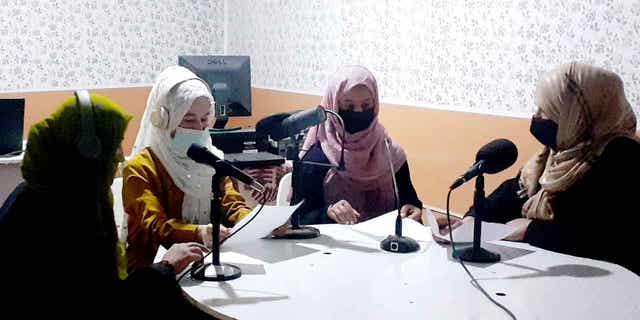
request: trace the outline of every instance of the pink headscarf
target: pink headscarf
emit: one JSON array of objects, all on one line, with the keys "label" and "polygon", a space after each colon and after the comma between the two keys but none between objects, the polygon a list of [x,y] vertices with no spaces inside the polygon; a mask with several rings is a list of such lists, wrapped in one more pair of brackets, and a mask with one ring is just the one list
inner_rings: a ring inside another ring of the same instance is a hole
[{"label": "pink headscarf", "polygon": [[[390,139],[385,129],[378,120],[378,116],[380,107],[379,103],[377,83],[371,72],[362,66],[347,66],[338,71],[331,79],[322,102],[324,108],[335,112],[339,112],[339,100],[345,92],[359,85],[365,85],[373,96],[373,103],[375,118],[367,129],[353,134],[345,132],[344,155],[345,166],[346,170],[340,171],[333,169],[329,170],[324,181],[325,202],[332,204],[343,199],[348,201],[354,209],[360,213],[360,222],[390,211],[395,208],[392,178],[384,139],[389,139],[394,175],[406,161],[406,155],[402,148]],[[338,165],[340,160],[342,136],[342,125],[336,117],[329,115],[327,121],[309,130],[303,146],[303,150],[308,150],[319,141],[324,153],[333,165]]]}]

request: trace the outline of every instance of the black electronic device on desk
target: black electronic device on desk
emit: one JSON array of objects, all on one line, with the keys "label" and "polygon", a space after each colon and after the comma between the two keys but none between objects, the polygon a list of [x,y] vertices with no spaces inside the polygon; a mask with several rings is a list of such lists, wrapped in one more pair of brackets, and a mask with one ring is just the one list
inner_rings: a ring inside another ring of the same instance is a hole
[{"label": "black electronic device on desk", "polygon": [[225,153],[225,160],[242,169],[249,168],[258,168],[281,165],[285,162],[285,158],[277,153],[277,148],[270,146],[265,136],[260,138],[256,136],[255,129],[251,128],[240,128],[242,129],[230,130],[225,129],[221,130],[215,129],[210,130],[213,145]]},{"label": "black electronic device on desk", "polygon": [[285,159],[284,157],[267,152],[247,152],[243,153],[235,153],[225,154],[225,160],[233,164],[241,169],[250,168],[256,168],[272,166],[279,166],[285,163]]},{"label": "black electronic device on desk", "polygon": [[22,141],[23,137],[24,113],[25,99],[0,99],[0,156],[12,156],[20,154],[23,150]]},{"label": "black electronic device on desk", "polygon": [[[263,146],[265,142],[260,141],[256,141],[255,129],[251,128],[238,128],[234,129],[211,129],[210,133],[213,145],[224,152],[225,154],[234,153],[241,153],[247,150],[266,151]],[[259,144],[261,148],[257,148]]]}]

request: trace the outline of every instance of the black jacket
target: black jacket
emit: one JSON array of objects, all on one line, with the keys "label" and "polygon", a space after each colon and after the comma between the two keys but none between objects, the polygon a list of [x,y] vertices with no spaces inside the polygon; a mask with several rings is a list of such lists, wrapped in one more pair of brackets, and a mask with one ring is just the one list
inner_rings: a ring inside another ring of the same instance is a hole
[{"label": "black jacket", "polygon": [[[639,208],[637,201],[640,179],[640,143],[630,138],[620,137],[611,141],[589,171],[577,182],[566,191],[559,194],[553,199],[554,217],[552,221],[533,220],[527,228],[524,241],[532,245],[557,252],[613,262],[621,265],[640,275],[640,259],[635,255],[640,242],[635,234],[640,226]],[[486,221],[505,223],[511,220],[522,217],[521,210],[526,200],[518,197],[516,193],[519,189],[518,177],[503,182],[487,199]],[[473,207],[467,214],[474,215]]]},{"label": "black jacket", "polygon": [[[299,182],[294,184],[295,187],[293,203],[297,203],[300,199],[304,199],[305,202],[298,210],[302,213],[301,224],[315,224],[336,223],[327,216],[327,210],[330,204],[325,203],[323,182],[327,173],[330,168],[326,166],[321,166],[304,164],[297,167],[297,172],[293,173],[294,177],[298,175]],[[411,181],[408,163],[406,161],[396,173],[396,181],[398,186],[399,200],[400,207],[406,204],[411,204],[419,208],[422,208],[422,203],[419,199],[413,186]],[[319,143],[315,143],[305,155],[302,160],[320,163],[329,164],[330,162],[321,148]]]},{"label": "black jacket", "polygon": [[[0,318],[44,318],[48,319],[72,318],[194,319],[209,318],[184,300],[176,281],[176,274],[170,265],[162,263],[143,268],[131,274],[125,281],[118,279],[113,240],[106,241],[97,226],[105,223],[97,221],[95,210],[97,203],[86,191],[68,189],[41,191],[32,189],[25,182],[16,187],[0,209],[0,281],[3,294],[0,311]],[[116,227],[112,220],[105,224]]]}]

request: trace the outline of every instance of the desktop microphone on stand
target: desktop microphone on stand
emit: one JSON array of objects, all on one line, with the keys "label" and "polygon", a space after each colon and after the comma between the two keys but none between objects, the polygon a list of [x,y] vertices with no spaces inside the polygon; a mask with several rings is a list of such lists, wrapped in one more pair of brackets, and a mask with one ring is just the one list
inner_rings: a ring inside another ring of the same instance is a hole
[{"label": "desktop microphone on stand", "polygon": [[[314,108],[290,114],[283,113],[270,116],[259,121],[256,126],[256,134],[259,136],[265,136],[269,135],[273,140],[277,141],[294,136],[304,129],[315,126],[327,120],[327,113],[335,115],[342,123],[342,119],[334,112],[324,109],[321,105]],[[331,164],[319,163],[308,161],[303,161],[298,158],[299,151],[298,144],[294,143],[287,151],[287,159],[292,161],[293,164],[291,185],[292,189],[292,203],[296,204],[304,199],[298,199],[298,186],[302,184],[301,177],[301,170],[303,165],[312,165],[332,167],[338,170],[344,170],[344,146],[342,146],[342,152],[340,161],[337,167]],[[291,217],[291,227],[287,230],[283,236],[274,236],[274,238],[295,239],[306,239],[319,237],[320,233],[318,229],[310,226],[302,226],[300,223],[301,218],[300,207]],[[344,125],[342,138],[344,138]]]},{"label": "desktop microphone on stand", "polygon": [[[210,281],[226,281],[235,279],[241,277],[241,269],[233,264],[220,263],[220,240],[219,236],[222,213],[220,210],[221,206],[221,192],[219,186],[225,176],[231,176],[248,185],[258,192],[263,192],[264,188],[259,182],[224,160],[220,159],[209,151],[206,147],[196,144],[192,144],[187,152],[187,156],[196,162],[207,165],[216,169],[216,173],[212,179],[212,187],[213,199],[211,200],[210,219],[212,226],[212,261],[201,266],[191,269],[191,275],[195,280]],[[206,270],[214,270],[210,274]]]},{"label": "desktop microphone on stand", "polygon": [[497,139],[487,144],[480,149],[476,156],[476,163],[460,177],[450,186],[450,190],[453,190],[472,178],[476,177],[473,207],[475,211],[474,222],[474,238],[472,246],[461,250],[457,250],[453,252],[454,257],[459,258],[465,261],[485,263],[492,262],[496,262],[500,260],[500,255],[487,250],[481,247],[481,224],[486,212],[486,200],[484,190],[484,178],[483,173],[493,174],[502,171],[510,166],[516,161],[518,153],[515,145],[510,141],[506,139]]},{"label": "desktop microphone on stand", "polygon": [[408,253],[417,251],[420,247],[416,240],[409,237],[402,236],[402,223],[401,210],[399,202],[398,188],[395,176],[395,172],[392,161],[388,138],[386,138],[385,142],[392,179],[395,204],[398,212],[395,223],[395,235],[390,235],[380,243],[380,248],[386,251],[398,253]]}]

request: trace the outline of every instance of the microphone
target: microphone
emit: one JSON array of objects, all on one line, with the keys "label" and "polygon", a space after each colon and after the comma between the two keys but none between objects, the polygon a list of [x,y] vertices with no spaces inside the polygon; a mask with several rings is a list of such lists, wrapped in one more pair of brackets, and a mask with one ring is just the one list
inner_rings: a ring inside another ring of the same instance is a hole
[{"label": "microphone", "polygon": [[327,120],[327,114],[331,114],[337,118],[342,125],[341,144],[341,154],[339,162],[337,166],[307,161],[300,161],[297,157],[298,152],[297,143],[291,152],[292,158],[288,152],[287,159],[297,161],[301,164],[307,164],[333,167],[340,171],[345,171],[344,154],[344,141],[345,133],[343,121],[339,114],[330,110],[326,110],[321,105],[311,109],[296,112],[292,114],[288,113],[279,113],[271,115],[260,120],[256,125],[256,137],[263,137],[269,135],[273,140],[278,141],[294,135],[305,129],[319,124]]},{"label": "microphone", "polygon": [[517,149],[511,141],[504,139],[497,139],[482,147],[478,152],[476,156],[476,163],[464,174],[454,182],[450,188],[449,194],[455,188],[472,178],[475,177],[475,187],[473,205],[475,211],[473,241],[473,246],[459,250],[454,250],[453,257],[466,261],[484,263],[496,262],[501,259],[500,254],[492,252],[481,247],[481,237],[482,221],[486,215],[486,199],[484,189],[484,173],[490,174],[500,172],[513,164],[517,157]]},{"label": "microphone", "polygon": [[402,223],[401,210],[399,202],[399,194],[397,184],[395,177],[395,172],[392,161],[388,138],[386,138],[385,142],[392,178],[394,197],[395,204],[398,212],[395,223],[395,235],[390,235],[380,243],[380,248],[386,251],[400,253],[408,253],[416,251],[419,249],[419,244],[412,238],[402,236]]},{"label": "microphone", "polygon": [[[277,141],[294,136],[304,129],[315,126],[327,120],[327,113],[335,115],[343,124],[342,118],[336,113],[330,110],[325,110],[321,105],[311,109],[297,112],[293,114],[281,113],[271,115],[260,120],[256,125],[256,136],[261,137],[270,136],[273,140]],[[329,164],[310,161],[302,161],[299,157],[299,147],[298,142],[292,139],[294,143],[288,148],[286,158],[293,161],[293,165],[291,186],[292,188],[292,203],[297,203],[303,199],[298,199],[298,186],[305,182],[301,180],[300,173],[300,165],[307,165],[324,166],[341,170],[345,170],[344,159],[344,125],[342,125],[341,146],[341,156],[338,165]],[[274,236],[275,238],[296,239],[308,239],[318,237],[320,233],[318,229],[313,227],[300,225],[302,212],[298,209],[291,217],[291,226],[283,236]]]},{"label": "microphone", "polygon": [[305,129],[316,125],[325,121],[327,117],[324,108],[320,106],[316,108],[297,112],[290,115],[282,120],[279,125],[274,126],[274,127],[270,134],[271,138],[277,141],[292,136]]},{"label": "microphone", "polygon": [[497,139],[490,142],[484,146],[477,152],[475,164],[468,169],[464,174],[454,181],[450,188],[451,190],[458,187],[477,176],[486,173],[491,174],[499,172],[509,167],[516,161],[518,154],[516,146],[510,141],[506,139]]},{"label": "microphone", "polygon": [[253,189],[261,193],[265,190],[264,186],[255,179],[245,173],[230,163],[219,158],[213,154],[204,146],[194,143],[189,148],[187,152],[187,156],[198,163],[207,165],[214,168],[217,172],[224,176],[229,176],[237,179],[243,183],[249,186]]}]

